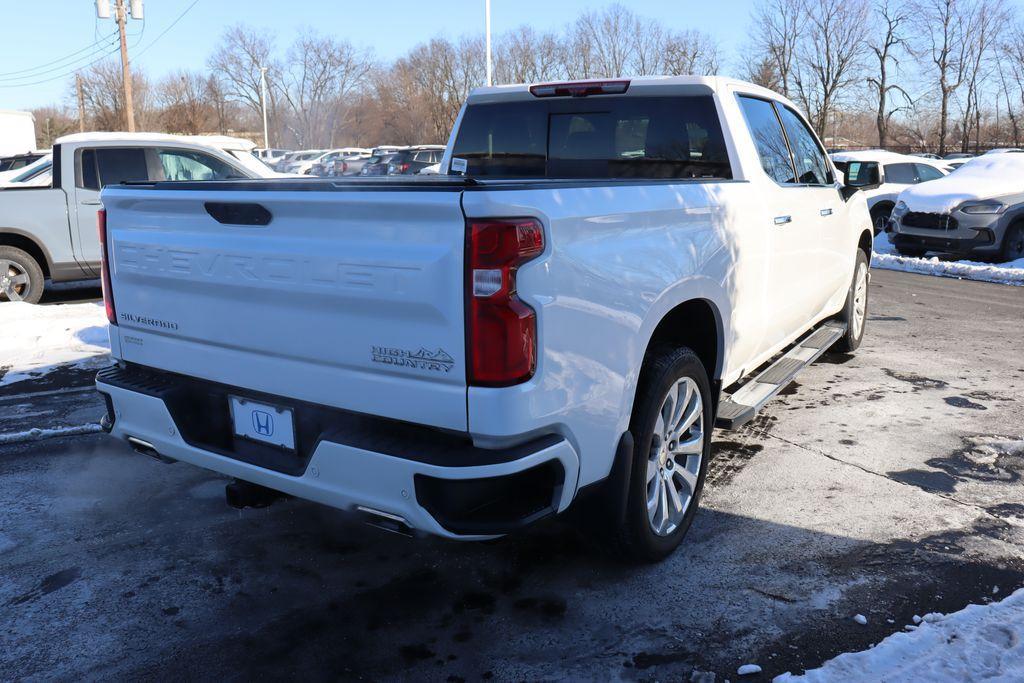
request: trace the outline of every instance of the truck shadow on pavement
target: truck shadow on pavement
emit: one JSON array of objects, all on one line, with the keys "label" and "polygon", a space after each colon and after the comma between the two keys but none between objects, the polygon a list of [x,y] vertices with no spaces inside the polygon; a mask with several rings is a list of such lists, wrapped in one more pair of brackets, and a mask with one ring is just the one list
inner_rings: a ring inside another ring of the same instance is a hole
[{"label": "truck shadow on pavement", "polygon": [[[196,468],[152,462],[103,437],[49,442],[7,455],[0,464],[0,506],[20,512],[0,526],[0,634],[7,645],[0,657],[0,677],[262,678],[451,680],[585,678],[661,679],[687,677],[695,670],[731,677],[739,665],[754,661],[764,668],[763,680],[783,671],[814,667],[840,652],[863,649],[910,623],[915,614],[956,611],[968,603],[1000,598],[1024,583],[1024,558],[994,552],[985,544],[1021,544],[1021,528],[982,513],[967,527],[879,543],[746,517],[712,507],[701,510],[681,551],[657,566],[629,566],[602,552],[558,519],[504,540],[472,544],[398,537],[367,527],[348,515],[304,501],[288,500],[264,510],[231,511],[223,504],[224,479]],[[851,620],[858,613],[868,617],[866,626]]]}]

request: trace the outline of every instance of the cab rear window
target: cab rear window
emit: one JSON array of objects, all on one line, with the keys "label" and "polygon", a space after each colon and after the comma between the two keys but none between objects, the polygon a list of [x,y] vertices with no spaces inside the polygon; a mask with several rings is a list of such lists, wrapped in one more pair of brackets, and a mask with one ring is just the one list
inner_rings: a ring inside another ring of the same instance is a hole
[{"label": "cab rear window", "polygon": [[731,179],[732,173],[715,104],[711,96],[655,97],[616,97],[605,96],[469,105],[463,117],[451,156],[466,161],[466,175],[475,177],[605,179],[610,178]]}]

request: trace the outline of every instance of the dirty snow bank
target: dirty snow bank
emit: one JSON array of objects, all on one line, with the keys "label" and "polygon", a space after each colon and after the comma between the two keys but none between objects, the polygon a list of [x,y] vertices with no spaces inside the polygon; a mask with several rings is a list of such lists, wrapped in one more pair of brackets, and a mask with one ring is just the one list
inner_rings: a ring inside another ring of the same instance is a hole
[{"label": "dirty snow bank", "polygon": [[912,631],[893,634],[871,649],[856,653],[843,654],[825,663],[821,668],[809,671],[802,676],[794,676],[787,672],[774,678],[774,683],[810,683],[898,681],[927,681],[931,683],[959,683],[964,681],[981,680],[1008,682],[1024,681],[1024,588],[1000,602],[986,605],[971,605],[951,615],[927,614]]},{"label": "dirty snow bank", "polygon": [[949,213],[965,201],[989,199],[1021,193],[1020,179],[1024,172],[1024,154],[1010,153],[985,155],[971,159],[947,176],[908,187],[899,194],[898,200],[905,202],[912,212]]},{"label": "dirty snow bank", "polygon": [[889,240],[889,235],[887,233],[876,236],[871,266],[876,268],[980,281],[1023,286],[1024,282],[1024,258],[997,264],[965,260],[961,261],[941,261],[937,257],[925,258],[906,257],[896,254],[893,246]]},{"label": "dirty snow bank", "polygon": [[99,367],[106,362],[104,356],[110,351],[106,318],[103,305],[94,303],[47,306],[32,305],[22,302],[5,302],[0,305],[0,320],[3,330],[0,346],[0,386],[33,377],[37,377],[69,364],[82,367]]}]

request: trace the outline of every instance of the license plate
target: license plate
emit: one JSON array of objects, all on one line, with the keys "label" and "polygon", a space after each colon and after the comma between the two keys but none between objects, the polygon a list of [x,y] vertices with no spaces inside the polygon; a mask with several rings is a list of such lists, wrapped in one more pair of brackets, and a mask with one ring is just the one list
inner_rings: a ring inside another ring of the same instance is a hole
[{"label": "license plate", "polygon": [[254,402],[247,399],[230,396],[230,406],[236,435],[256,441],[291,450],[295,449],[293,414],[291,409]]}]

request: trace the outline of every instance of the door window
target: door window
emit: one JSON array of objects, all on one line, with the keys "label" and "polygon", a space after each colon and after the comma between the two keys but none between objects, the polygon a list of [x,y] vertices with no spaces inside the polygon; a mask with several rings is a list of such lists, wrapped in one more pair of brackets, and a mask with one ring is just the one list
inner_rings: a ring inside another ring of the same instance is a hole
[{"label": "door window", "polygon": [[926,164],[915,164],[917,171],[919,182],[924,182],[944,177],[942,173],[937,169]]},{"label": "door window", "polygon": [[82,150],[80,157],[81,171],[79,178],[78,187],[97,191],[107,185],[133,181],[149,181],[144,148],[97,148]]},{"label": "door window", "polygon": [[794,183],[794,172],[789,151],[781,124],[773,106],[769,101],[740,95],[739,101],[756,147],[763,170],[779,184]]},{"label": "door window", "polygon": [[894,164],[888,164],[884,166],[886,183],[907,184],[914,184],[918,182],[917,172],[915,168],[915,164],[909,163],[898,163]]},{"label": "door window", "polygon": [[776,106],[782,121],[790,144],[797,173],[797,182],[804,184],[826,185],[834,182],[824,153],[811,131],[799,116],[786,106]]},{"label": "door window", "polygon": [[157,149],[165,180],[172,181],[221,180],[232,178],[245,177],[228,164],[210,155],[190,150],[176,149]]}]

